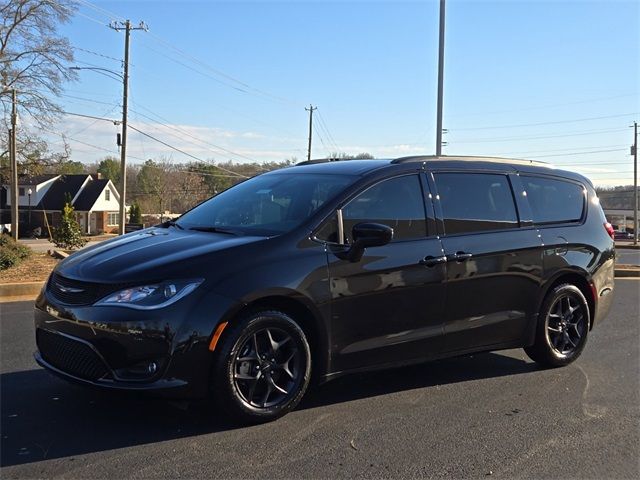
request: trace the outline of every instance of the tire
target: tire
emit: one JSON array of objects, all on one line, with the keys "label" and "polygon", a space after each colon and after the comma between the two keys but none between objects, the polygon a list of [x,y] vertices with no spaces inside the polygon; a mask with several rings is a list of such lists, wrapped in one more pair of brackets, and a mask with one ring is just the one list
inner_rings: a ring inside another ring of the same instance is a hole
[{"label": "tire", "polygon": [[261,423],[274,420],[286,414],[295,408],[302,398],[307,389],[311,376],[311,354],[309,344],[303,331],[288,315],[278,311],[261,311],[247,314],[228,326],[219,342],[213,364],[211,385],[213,398],[216,405],[234,420],[243,423]]},{"label": "tire", "polygon": [[547,367],[558,367],[570,364],[580,356],[586,345],[588,337],[590,322],[590,314],[587,302],[582,292],[573,284],[560,284],[548,293],[543,303],[539,313],[534,345],[525,348],[525,351],[530,358],[541,365]]}]

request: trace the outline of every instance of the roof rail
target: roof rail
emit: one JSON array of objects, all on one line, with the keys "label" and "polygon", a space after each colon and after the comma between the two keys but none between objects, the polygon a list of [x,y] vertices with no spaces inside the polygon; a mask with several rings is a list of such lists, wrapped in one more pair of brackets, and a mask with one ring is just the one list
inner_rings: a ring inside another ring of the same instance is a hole
[{"label": "roof rail", "polygon": [[395,164],[415,162],[448,161],[490,162],[495,163],[509,164],[532,165],[550,167],[549,163],[540,161],[523,159],[514,159],[498,157],[466,156],[450,155],[443,155],[439,156],[431,155],[424,155],[420,156],[411,156],[396,158],[390,163]]},{"label": "roof rail", "polygon": [[320,159],[314,159],[300,162],[295,164],[295,166],[309,165],[322,163],[342,161],[348,161],[371,160],[382,160],[380,159],[358,158],[322,158]]}]

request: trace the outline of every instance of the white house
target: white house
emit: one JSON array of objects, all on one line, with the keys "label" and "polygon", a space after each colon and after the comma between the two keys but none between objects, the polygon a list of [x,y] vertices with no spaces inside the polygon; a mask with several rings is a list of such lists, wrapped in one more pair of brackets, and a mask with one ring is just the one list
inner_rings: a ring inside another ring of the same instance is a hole
[{"label": "white house", "polygon": [[[40,227],[44,233],[48,227],[59,225],[64,204],[69,201],[74,208],[79,223],[84,233],[94,233],[117,232],[119,221],[120,195],[112,182],[97,175],[82,174],[80,175],[58,175],[20,176],[18,180],[18,194],[19,216],[22,231],[29,231],[36,227]],[[10,218],[11,197],[10,192],[10,187],[4,186],[7,193],[2,195],[2,202],[0,206],[3,219]]]}]

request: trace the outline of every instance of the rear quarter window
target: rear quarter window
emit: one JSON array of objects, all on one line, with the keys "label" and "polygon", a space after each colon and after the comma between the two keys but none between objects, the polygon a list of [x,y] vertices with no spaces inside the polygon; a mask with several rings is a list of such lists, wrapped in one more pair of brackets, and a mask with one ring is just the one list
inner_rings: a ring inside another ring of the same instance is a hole
[{"label": "rear quarter window", "polygon": [[586,191],[582,186],[572,182],[548,178],[529,176],[520,176],[525,189],[532,213],[533,223],[540,224],[577,222],[582,219],[585,206]]}]

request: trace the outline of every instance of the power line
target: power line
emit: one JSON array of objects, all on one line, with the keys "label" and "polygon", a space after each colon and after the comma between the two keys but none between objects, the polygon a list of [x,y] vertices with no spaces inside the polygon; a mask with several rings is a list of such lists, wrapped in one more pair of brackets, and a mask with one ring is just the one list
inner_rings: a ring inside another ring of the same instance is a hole
[{"label": "power line", "polygon": [[80,3],[94,10],[95,11],[100,13],[109,18],[115,18],[120,20],[124,20],[124,18],[110,11],[96,5],[87,0],[76,0]]},{"label": "power line", "polygon": [[476,139],[457,141],[454,143],[485,143],[506,141],[531,140],[553,138],[558,138],[585,135],[590,135],[615,132],[626,131],[626,129],[616,128],[617,129],[594,130],[581,131],[556,135],[534,136],[529,136],[507,137]]},{"label": "power line", "polygon": [[120,59],[113,57],[97,52],[83,48],[75,46],[74,45],[73,49],[79,51],[80,51],[91,54],[95,56],[101,57],[107,59],[118,62],[120,64],[122,64],[122,59]]},{"label": "power line", "polygon": [[251,93],[250,91],[263,96],[282,102],[288,103],[294,105],[298,105],[298,102],[276,95],[270,93],[252,86],[230,75],[215,68],[203,61],[197,58],[183,50],[175,46],[151,32],[150,36],[163,45],[171,49],[183,57],[198,65],[199,65],[221,77],[235,83],[243,88],[236,87],[231,86],[237,90],[245,91],[247,93]]},{"label": "power line", "polygon": [[561,124],[570,123],[574,123],[588,121],[623,117],[635,115],[638,115],[638,111],[633,113],[621,114],[604,116],[583,118],[578,119],[546,122],[523,124],[494,126],[476,127],[467,128],[449,129],[449,131],[471,131],[495,129],[517,128],[522,127],[540,126]]},{"label": "power line", "polygon": [[494,111],[486,111],[475,113],[470,113],[459,115],[452,115],[454,116],[447,115],[447,117],[458,118],[477,116],[483,116],[495,114],[510,113],[546,109],[558,107],[597,102],[607,100],[630,97],[637,97],[637,93],[632,94],[626,94],[588,99],[577,101],[554,104],[538,105],[540,106],[522,108]]},{"label": "power line", "polygon": [[[200,162],[206,163],[206,161],[196,156],[184,151],[153,136],[147,133],[142,131],[135,127],[129,124],[129,128],[130,128],[143,135],[176,151],[194,159]],[[229,170],[225,169],[216,165],[216,168],[220,168],[222,170],[236,175],[243,178],[250,178],[246,176]]]},{"label": "power line", "polygon": [[569,156],[584,155],[600,153],[618,152],[622,151],[626,151],[627,149],[623,148],[621,149],[617,149],[599,150],[584,152],[576,152],[559,154],[541,155],[528,157],[531,158],[536,158],[559,157],[564,157]]},{"label": "power line", "polygon": [[[232,155],[249,160],[256,163],[256,160],[252,158],[217,145],[211,143],[202,139],[201,139],[186,131],[177,127],[164,123],[160,122],[156,119],[150,117],[140,112],[134,110],[130,110],[134,113],[148,119],[165,127],[166,128],[179,132],[200,142]],[[167,122],[170,122],[159,115],[152,112],[147,108],[138,105],[157,117],[162,119]],[[220,152],[213,152],[216,153]]]},{"label": "power line", "polygon": [[530,151],[523,151],[507,152],[493,153],[492,155],[496,156],[507,155],[523,155],[533,153],[539,153],[558,152],[580,150],[596,149],[615,148],[620,148],[626,145],[605,145],[603,146],[597,146],[575,147],[559,149],[550,149]]},{"label": "power line", "polygon": [[327,147],[322,136],[314,124],[313,129],[313,130],[317,136],[318,136],[323,147],[326,151],[328,156],[332,155],[331,154],[331,152],[330,148],[327,148]]},{"label": "power line", "polygon": [[335,141],[328,128],[326,121],[325,121],[323,116],[320,111],[319,109],[318,112],[318,116],[320,127],[323,129],[327,136],[328,140],[333,146],[336,150],[336,153],[339,153],[341,151],[339,147]]},{"label": "power line", "polygon": [[75,113],[76,112],[61,111],[62,114],[74,116],[83,117],[93,119],[106,121],[115,124],[113,125],[118,125],[122,122],[120,120],[116,120],[107,118],[94,116],[90,115]]}]

